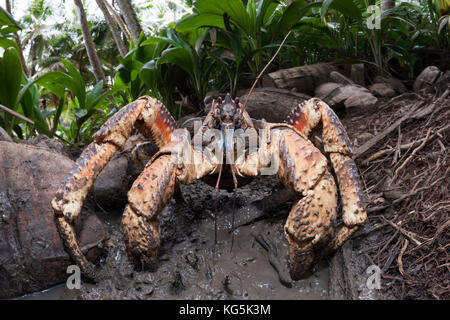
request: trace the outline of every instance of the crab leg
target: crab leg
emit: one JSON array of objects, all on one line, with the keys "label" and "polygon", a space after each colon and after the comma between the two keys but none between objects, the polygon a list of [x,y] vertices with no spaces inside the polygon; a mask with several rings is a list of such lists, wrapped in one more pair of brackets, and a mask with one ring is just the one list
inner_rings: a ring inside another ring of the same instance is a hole
[{"label": "crab leg", "polygon": [[[122,220],[122,229],[128,253],[137,266],[153,271],[157,268],[157,256],[160,240],[160,229],[157,217],[174,193],[176,183],[179,181],[183,183],[189,183],[210,173],[216,169],[217,165],[207,159],[201,151],[194,150],[191,145],[182,139],[178,140],[174,134],[172,141],[161,149],[147,164],[143,171],[135,181],[128,194],[129,203],[125,209]],[[180,162],[179,151],[184,147],[193,157],[204,161],[193,161]]]},{"label": "crab leg", "polygon": [[272,152],[278,162],[278,178],[287,188],[302,196],[293,206],[284,227],[286,237],[289,243],[290,255],[290,273],[293,280],[300,279],[316,258],[316,253],[330,241],[336,216],[337,200],[337,192],[334,180],[328,171],[326,158],[310,141],[303,138],[294,130],[273,130],[271,146]]},{"label": "crab leg", "polygon": [[335,236],[332,241],[331,249],[334,250],[341,246],[357,229],[359,225],[365,222],[367,216],[363,205],[361,188],[357,169],[352,157],[352,150],[350,142],[345,130],[335,113],[328,105],[319,99],[313,98],[296,107],[290,114],[286,122],[292,125],[298,130],[307,136],[321,121],[323,126],[322,136],[324,143],[324,148],[326,153],[330,154],[331,161],[338,180],[338,183],[343,205],[343,221],[345,225],[338,232]]},{"label": "crab leg", "polygon": [[135,263],[135,265],[140,266],[144,269],[155,270],[157,266],[156,263],[157,252],[160,241],[160,231],[159,222],[157,216],[172,196],[174,191],[176,172],[176,166],[175,162],[170,155],[165,154],[159,157],[152,163],[146,166],[144,170],[134,183],[128,194],[128,199],[129,203],[126,207],[122,219],[122,229],[128,252]]},{"label": "crab leg", "polygon": [[115,153],[124,146],[135,124],[159,146],[169,141],[168,131],[174,128],[165,107],[156,100],[145,97],[128,104],[107,121],[93,137],[94,141],[83,151],[71,173],[60,188],[52,201],[52,206],[55,211],[57,226],[64,243],[66,249],[71,257],[88,277],[94,278],[93,267],[82,254],[76,239],[73,222],[78,216],[81,210],[83,202],[98,175]]}]

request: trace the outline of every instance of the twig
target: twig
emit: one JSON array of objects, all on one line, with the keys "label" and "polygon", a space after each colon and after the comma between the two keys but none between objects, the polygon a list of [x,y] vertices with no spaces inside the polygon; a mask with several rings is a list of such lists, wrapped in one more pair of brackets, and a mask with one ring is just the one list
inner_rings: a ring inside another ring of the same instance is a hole
[{"label": "twig", "polygon": [[423,141],[417,148],[413,150],[412,154],[404,161],[402,165],[395,170],[394,175],[390,182],[390,186],[394,182],[398,175],[401,170],[414,158],[415,154],[423,148],[428,141],[431,133],[432,129],[430,128],[427,133],[426,137]]},{"label": "twig", "polygon": [[284,43],[287,39],[288,37],[291,33],[291,31],[289,31],[281,43],[279,47],[272,58],[269,61],[257,77],[252,86],[247,96],[243,106],[243,111],[244,109],[245,111],[248,100],[260,78],[267,68],[272,62],[278,54],[282,47]]},{"label": "twig", "polygon": [[[368,158],[362,162],[362,165],[367,165],[368,163],[381,157],[392,153],[396,151],[396,149],[390,148],[392,149],[387,149],[379,151],[373,154]],[[410,149],[410,148],[419,146],[425,139],[426,138],[422,138],[422,139],[409,143],[401,145],[399,150],[404,151]],[[438,137],[440,133],[441,134],[444,133],[450,129],[450,124],[443,127],[438,130],[431,136],[429,140],[431,141]]]},{"label": "twig", "polygon": [[406,120],[412,117],[413,113],[420,107],[422,106],[424,102],[418,102],[414,104],[413,104],[409,112],[402,117],[400,118],[394,123],[387,128],[382,131],[381,133],[374,137],[364,144],[357,149],[354,154],[353,159],[357,159],[358,158],[364,154],[371,148],[386,137],[388,135],[399,126]]},{"label": "twig", "polygon": [[401,131],[401,126],[399,126],[398,129],[398,136],[396,150],[394,154],[394,159],[393,157],[392,165],[393,165],[397,162],[399,155],[400,157],[401,149],[400,147],[401,145],[402,136]]},{"label": "twig", "polygon": [[411,96],[411,98],[415,100],[420,99],[422,99],[422,97],[413,92],[407,92],[392,98],[389,101],[382,105],[378,107],[380,111],[381,111],[388,107],[392,105],[392,103],[396,101],[397,100],[408,100],[407,96]]},{"label": "twig", "polygon": [[398,256],[397,261],[399,269],[400,274],[405,278],[408,279],[411,277],[407,274],[406,274],[403,268],[403,266],[402,257],[409,243],[410,242],[406,239],[405,238],[403,246]]},{"label": "twig", "polygon": [[398,225],[382,216],[383,219],[388,223],[399,231],[407,237],[418,246],[422,245],[422,242],[418,241],[415,237],[416,236],[418,236],[412,232],[406,230],[401,227],[398,226]]},{"label": "twig", "polygon": [[397,199],[393,201],[393,204],[400,202],[405,199],[415,195],[418,193],[431,188],[433,187],[439,182],[446,178],[447,174],[444,174],[444,176],[438,179],[430,185],[423,187],[404,195]]},{"label": "twig", "polygon": [[34,121],[12,110],[5,106],[0,104],[0,109],[2,109],[6,112],[7,112],[16,117],[29,123],[34,125]]}]

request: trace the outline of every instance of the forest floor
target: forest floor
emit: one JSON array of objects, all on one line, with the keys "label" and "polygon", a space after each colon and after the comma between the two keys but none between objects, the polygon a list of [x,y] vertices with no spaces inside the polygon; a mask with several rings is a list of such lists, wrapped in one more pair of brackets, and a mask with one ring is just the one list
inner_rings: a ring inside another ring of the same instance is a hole
[{"label": "forest floor", "polygon": [[[188,204],[181,204],[172,199],[160,215],[161,229],[161,245],[157,271],[153,273],[135,270],[126,253],[119,226],[121,211],[97,213],[107,227],[110,236],[105,245],[107,253],[101,264],[101,273],[108,276],[97,284],[83,284],[81,290],[68,291],[62,287],[47,294],[47,298],[108,299],[450,299],[449,260],[450,239],[448,229],[450,225],[449,174],[449,149],[450,99],[437,100],[438,95],[407,93],[392,99],[382,99],[373,107],[349,114],[339,115],[355,148],[355,159],[360,171],[368,215],[368,221],[346,245],[334,255],[317,264],[302,281],[291,281],[288,275],[288,246],[282,229],[293,203],[288,201],[271,213],[253,221],[244,216],[236,216],[236,225],[252,221],[236,229],[234,243],[231,251],[231,221],[233,202],[233,192],[220,191],[218,198],[218,242],[214,246],[214,189],[200,181],[181,187]],[[240,208],[281,188],[280,184],[275,177],[259,177],[238,190],[236,207]],[[367,269],[375,265],[381,272],[380,287],[369,289]]]},{"label": "forest floor", "polygon": [[391,100],[381,102],[370,110],[366,110],[361,114],[344,117],[342,121],[356,148],[356,161],[361,175],[367,205],[368,221],[354,238],[353,242],[358,248],[355,252],[363,258],[365,265],[377,265],[382,271],[381,291],[387,293],[397,299],[450,299],[449,271],[450,235],[448,231],[450,224],[450,205],[449,188],[450,174],[449,157],[450,99],[437,99],[443,95],[431,93],[422,95],[407,93]]}]

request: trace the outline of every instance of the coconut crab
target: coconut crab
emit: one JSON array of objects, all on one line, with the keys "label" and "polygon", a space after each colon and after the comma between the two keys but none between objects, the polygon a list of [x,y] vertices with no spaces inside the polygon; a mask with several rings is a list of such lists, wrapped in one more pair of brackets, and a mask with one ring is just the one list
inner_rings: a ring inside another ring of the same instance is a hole
[{"label": "coconut crab", "polygon": [[[155,271],[157,264],[157,254],[160,241],[160,228],[157,216],[173,195],[177,182],[186,184],[215,175],[231,175],[235,191],[239,179],[253,177],[263,174],[277,174],[280,181],[289,189],[293,190],[298,196],[287,219],[284,229],[289,245],[290,264],[289,268],[292,279],[299,279],[317,259],[341,246],[367,218],[363,207],[361,189],[356,166],[353,160],[350,142],[344,129],[335,113],[321,100],[314,98],[299,105],[292,110],[285,123],[269,123],[264,120],[252,120],[241,103],[227,95],[224,100],[213,101],[211,109],[197,130],[191,143],[187,129],[177,129],[176,123],[162,103],[150,97],[142,97],[124,107],[105,123],[93,137],[94,141],[83,151],[73,170],[52,201],[58,229],[68,252],[87,277],[95,279],[95,268],[83,255],[78,244],[72,223],[79,213],[90,188],[100,172],[114,154],[124,146],[134,127],[146,136],[158,149],[134,183],[128,193],[128,203],[122,217],[122,230],[128,253],[136,266]],[[327,157],[307,138],[312,130],[321,124],[323,147],[337,178],[339,189],[328,167]],[[335,231],[338,203],[338,189],[341,197],[343,226]],[[244,152],[233,154],[239,141]],[[235,139],[235,134],[238,130],[245,135],[243,139]],[[249,145],[255,138],[259,141],[254,148]],[[216,188],[221,187],[217,179]]]}]

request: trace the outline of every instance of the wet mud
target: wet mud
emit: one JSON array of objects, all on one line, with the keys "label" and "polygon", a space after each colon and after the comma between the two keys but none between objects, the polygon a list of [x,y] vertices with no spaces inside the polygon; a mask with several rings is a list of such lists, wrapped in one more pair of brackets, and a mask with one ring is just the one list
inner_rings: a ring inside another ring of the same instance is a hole
[{"label": "wet mud", "polygon": [[[288,202],[267,215],[235,230],[233,248],[231,248],[232,236],[231,232],[233,199],[233,193],[221,190],[218,196],[217,223],[217,243],[214,245],[214,214],[215,202],[214,189],[201,181],[197,181],[190,185],[182,185],[181,190],[188,203],[178,203],[173,199],[159,215],[161,226],[161,245],[158,256],[158,270],[154,273],[137,270],[127,255],[120,230],[121,210],[110,212],[96,212],[104,223],[110,237],[104,244],[108,255],[99,263],[99,271],[103,279],[97,284],[82,282],[81,289],[70,290],[63,284],[48,290],[22,297],[28,299],[232,299],[328,299],[328,262],[324,260],[312,268],[305,279],[289,283],[281,282],[278,273],[269,261],[269,253],[254,238],[259,235],[269,242],[271,246],[276,248],[279,264],[283,269],[280,273],[288,274],[288,244],[282,230],[292,204]],[[237,191],[237,208],[239,213],[235,218],[235,226],[252,220],[252,212],[247,212],[247,216],[240,208],[277,190],[280,186],[276,177],[259,177]]]}]

